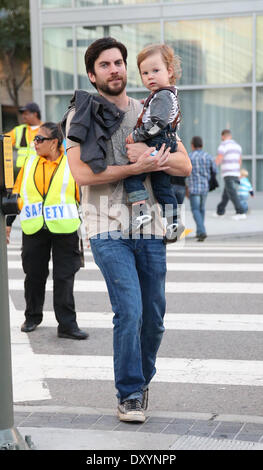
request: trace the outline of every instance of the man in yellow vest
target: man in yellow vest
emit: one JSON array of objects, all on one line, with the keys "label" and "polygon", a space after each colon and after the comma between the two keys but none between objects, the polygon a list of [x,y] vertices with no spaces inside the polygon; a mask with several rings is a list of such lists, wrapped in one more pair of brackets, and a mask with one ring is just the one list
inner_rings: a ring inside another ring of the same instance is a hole
[{"label": "man in yellow vest", "polygon": [[36,155],[35,148],[33,142],[34,138],[37,134],[40,126],[42,123],[41,118],[41,114],[39,106],[34,102],[30,102],[23,107],[19,108],[19,111],[22,115],[22,124],[15,127],[10,131],[7,134],[11,136],[12,144],[17,153],[15,168],[14,167],[15,177],[16,177],[20,169],[24,164],[26,158],[31,155]]}]

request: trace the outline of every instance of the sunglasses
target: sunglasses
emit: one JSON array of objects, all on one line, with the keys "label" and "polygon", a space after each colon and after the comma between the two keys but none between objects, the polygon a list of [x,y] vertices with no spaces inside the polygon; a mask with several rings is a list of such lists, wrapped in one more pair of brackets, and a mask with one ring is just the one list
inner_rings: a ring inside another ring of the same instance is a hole
[{"label": "sunglasses", "polygon": [[42,143],[46,140],[53,140],[53,138],[49,138],[38,135],[36,135],[33,140],[34,140],[34,142],[38,143]]}]

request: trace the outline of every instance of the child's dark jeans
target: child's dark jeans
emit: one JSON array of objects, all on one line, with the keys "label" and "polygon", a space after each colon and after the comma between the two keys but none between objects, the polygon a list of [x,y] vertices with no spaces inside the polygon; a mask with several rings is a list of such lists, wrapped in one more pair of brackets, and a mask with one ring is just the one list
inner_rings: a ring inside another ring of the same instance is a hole
[{"label": "child's dark jeans", "polygon": [[[170,175],[162,171],[150,173],[152,188],[155,196],[162,208],[163,216],[169,218],[173,217],[173,223],[177,223],[177,200],[172,190],[170,179]],[[143,173],[143,174],[131,176],[124,180],[124,186],[128,196],[128,201],[132,203],[148,199],[149,197],[148,193],[143,184],[148,173]],[[169,125],[158,134],[158,135],[153,138],[149,139],[145,142],[149,147],[155,147],[158,151],[164,142],[166,144],[166,148],[171,147],[171,153],[176,152],[177,149],[176,134],[175,130]],[[173,209],[169,208],[165,211],[165,205],[172,205]]]}]

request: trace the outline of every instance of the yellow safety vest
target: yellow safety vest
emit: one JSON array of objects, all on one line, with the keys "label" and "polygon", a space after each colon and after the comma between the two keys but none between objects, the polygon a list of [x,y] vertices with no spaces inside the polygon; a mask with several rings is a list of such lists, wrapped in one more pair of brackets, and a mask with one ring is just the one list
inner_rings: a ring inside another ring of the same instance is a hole
[{"label": "yellow safety vest", "polygon": [[78,229],[81,223],[78,212],[78,204],[75,198],[75,182],[71,174],[66,156],[64,154],[51,180],[47,194],[44,198],[39,192],[34,181],[34,176],[39,157],[32,156],[27,159],[24,166],[23,177],[21,185],[20,194],[23,201],[23,207],[20,216],[22,230],[25,234],[30,235],[35,233],[45,226],[47,227],[50,232],[62,234],[72,233]]},{"label": "yellow safety vest", "polygon": [[[30,143],[28,140],[27,130],[27,126],[23,124],[21,125],[16,127],[16,140],[15,147],[17,150],[17,155],[16,166],[17,168],[21,168],[24,164],[25,163],[25,159],[30,156],[36,156],[36,153],[35,148],[33,142]],[[25,140],[27,145],[25,146],[21,146],[21,142],[24,132],[25,134]]]}]

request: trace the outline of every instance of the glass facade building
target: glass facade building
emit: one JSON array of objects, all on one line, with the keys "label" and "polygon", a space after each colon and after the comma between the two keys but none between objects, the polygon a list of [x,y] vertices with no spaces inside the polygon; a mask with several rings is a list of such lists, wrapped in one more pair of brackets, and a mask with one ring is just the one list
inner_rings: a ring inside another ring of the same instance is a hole
[{"label": "glass facade building", "polygon": [[231,128],[234,137],[243,147],[243,165],[247,168],[256,191],[263,191],[263,0],[73,0],[31,0],[32,57],[33,89],[34,98],[41,106],[45,120],[59,121],[68,105],[75,89],[79,88],[94,91],[87,77],[84,61],[84,54],[90,43],[102,36],[111,36],[123,42],[128,50],[128,95],[142,99],[148,95],[148,91],[143,88],[136,64],[136,56],[143,47],[150,43],[165,42],[173,47],[175,53],[181,57],[182,65],[182,76],[178,84],[182,116],[180,135],[187,149],[190,150],[190,140],[195,134],[203,137],[205,150],[216,156],[222,129]]}]

